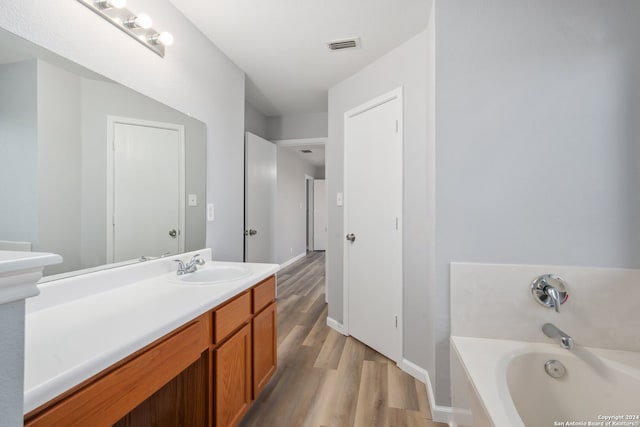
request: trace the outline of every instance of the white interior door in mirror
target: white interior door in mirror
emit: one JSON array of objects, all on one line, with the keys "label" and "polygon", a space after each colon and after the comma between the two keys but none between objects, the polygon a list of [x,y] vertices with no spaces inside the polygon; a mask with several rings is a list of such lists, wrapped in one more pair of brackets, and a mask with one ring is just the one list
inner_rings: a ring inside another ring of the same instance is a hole
[{"label": "white interior door in mirror", "polygon": [[114,118],[111,124],[113,133],[112,156],[112,194],[111,215],[107,216],[113,221],[108,229],[112,231],[111,248],[107,247],[107,253],[112,256],[111,262],[118,262],[138,258],[142,256],[159,256],[165,254],[176,254],[184,251],[184,128],[180,125],[168,124],[128,119]]},{"label": "white interior door in mirror", "polygon": [[275,144],[256,135],[246,132],[245,164],[245,262],[265,262],[270,263],[275,262],[274,256],[275,252],[275,216],[277,173],[277,153]]}]

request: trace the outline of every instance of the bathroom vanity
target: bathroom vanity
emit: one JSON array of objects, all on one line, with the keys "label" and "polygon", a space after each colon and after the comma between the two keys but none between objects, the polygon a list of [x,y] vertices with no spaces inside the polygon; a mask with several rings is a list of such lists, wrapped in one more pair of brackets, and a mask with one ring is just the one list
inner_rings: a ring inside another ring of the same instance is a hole
[{"label": "bathroom vanity", "polygon": [[[181,281],[175,274],[174,257],[119,269],[41,285],[41,293],[27,309],[26,324],[25,391],[25,426],[75,425],[106,426],[178,425],[211,426],[232,426],[237,424],[276,370],[277,360],[275,274],[279,267],[273,264],[207,263],[197,271],[206,273],[201,277],[211,277],[216,267],[224,269],[243,268],[246,274],[209,283],[197,281]],[[179,259],[188,260],[192,254],[183,254]],[[209,260],[211,253],[200,251]]]}]

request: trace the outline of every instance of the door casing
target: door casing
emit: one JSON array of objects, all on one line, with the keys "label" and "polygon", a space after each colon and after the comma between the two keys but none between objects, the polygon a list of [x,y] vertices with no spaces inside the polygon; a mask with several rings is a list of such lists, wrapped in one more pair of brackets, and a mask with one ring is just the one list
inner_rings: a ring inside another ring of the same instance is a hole
[{"label": "door casing", "polygon": [[314,250],[314,200],[313,187],[314,177],[305,174],[305,187],[306,209],[306,249],[308,253]]},{"label": "door casing", "polygon": [[327,227],[327,208],[326,185],[326,181],[323,179],[316,179],[313,183],[314,188],[313,193],[314,200],[313,205],[314,210],[313,214],[314,224],[314,243],[313,250],[326,250],[328,238]]}]

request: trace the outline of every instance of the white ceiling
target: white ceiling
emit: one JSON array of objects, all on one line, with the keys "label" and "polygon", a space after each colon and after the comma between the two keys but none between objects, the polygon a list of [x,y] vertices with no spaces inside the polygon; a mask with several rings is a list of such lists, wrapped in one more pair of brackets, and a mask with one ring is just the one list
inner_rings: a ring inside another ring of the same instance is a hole
[{"label": "white ceiling", "polygon": [[[304,144],[306,145],[288,146],[280,146],[283,148],[295,153],[298,156],[304,161],[309,164],[315,167],[325,167],[325,146],[322,144]],[[311,150],[311,153],[303,153],[302,150]]]},{"label": "white ceiling", "polygon": [[[326,112],[328,89],[426,28],[431,0],[171,0],[173,4],[207,36],[235,63],[247,74],[246,100],[268,117],[297,113]],[[329,51],[325,42],[350,37],[361,37],[361,48],[341,51]]]}]

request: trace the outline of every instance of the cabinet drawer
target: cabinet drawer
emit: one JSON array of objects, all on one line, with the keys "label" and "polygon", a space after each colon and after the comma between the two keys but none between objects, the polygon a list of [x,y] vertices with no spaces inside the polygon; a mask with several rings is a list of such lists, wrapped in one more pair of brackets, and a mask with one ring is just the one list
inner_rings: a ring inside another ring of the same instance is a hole
[{"label": "cabinet drawer", "polygon": [[262,309],[272,302],[275,298],[275,277],[271,276],[263,281],[252,289],[253,301],[253,314],[258,313]]},{"label": "cabinet drawer", "polygon": [[213,337],[214,343],[218,343],[249,320],[251,313],[251,300],[250,293],[248,292],[228,303],[222,307],[214,311],[214,335]]}]

